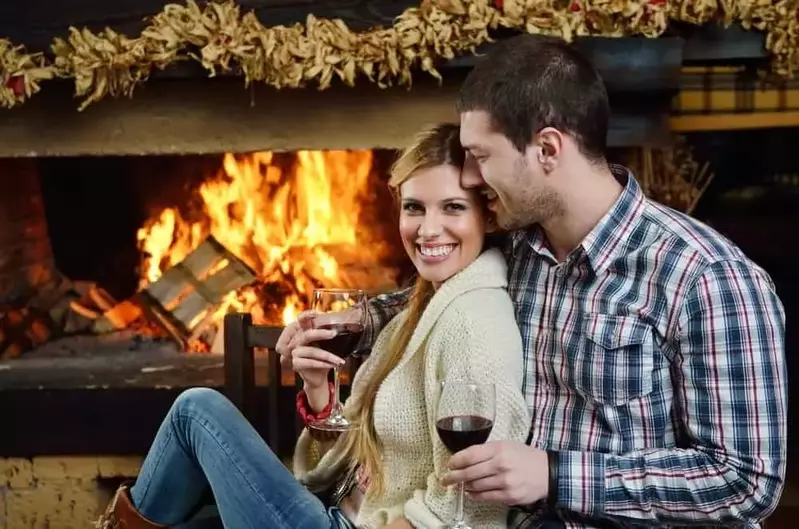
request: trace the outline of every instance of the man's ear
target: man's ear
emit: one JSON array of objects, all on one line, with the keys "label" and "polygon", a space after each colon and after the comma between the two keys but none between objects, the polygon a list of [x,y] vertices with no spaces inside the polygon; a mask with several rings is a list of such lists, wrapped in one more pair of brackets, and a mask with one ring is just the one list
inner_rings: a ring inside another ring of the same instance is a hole
[{"label": "man's ear", "polygon": [[535,141],[538,147],[537,152],[538,161],[547,173],[551,172],[558,166],[563,149],[564,138],[560,131],[553,127],[545,127],[538,132]]}]

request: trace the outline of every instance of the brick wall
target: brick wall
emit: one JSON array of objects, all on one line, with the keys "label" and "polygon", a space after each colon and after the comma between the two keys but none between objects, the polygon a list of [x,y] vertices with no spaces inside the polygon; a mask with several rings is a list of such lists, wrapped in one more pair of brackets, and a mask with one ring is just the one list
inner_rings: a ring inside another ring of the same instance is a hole
[{"label": "brick wall", "polygon": [[53,256],[49,238],[40,186],[36,160],[24,158],[14,159],[0,159],[0,302],[5,302],[26,295],[38,285],[46,283],[54,273]]},{"label": "brick wall", "polygon": [[98,481],[103,478],[132,478],[136,476],[142,461],[141,457],[86,456],[73,457],[67,456],[35,457],[31,460],[16,458],[0,459],[0,529],[68,529],[93,527],[93,523],[105,508],[113,492]]}]

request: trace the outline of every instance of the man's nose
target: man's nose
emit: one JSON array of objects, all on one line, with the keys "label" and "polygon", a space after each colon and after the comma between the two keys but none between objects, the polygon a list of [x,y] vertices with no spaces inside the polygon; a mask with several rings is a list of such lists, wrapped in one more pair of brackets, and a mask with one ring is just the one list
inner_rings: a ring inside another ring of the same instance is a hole
[{"label": "man's nose", "polygon": [[463,169],[460,178],[460,183],[463,188],[468,189],[482,187],[485,183],[476,160],[471,156],[467,156],[465,160]]}]

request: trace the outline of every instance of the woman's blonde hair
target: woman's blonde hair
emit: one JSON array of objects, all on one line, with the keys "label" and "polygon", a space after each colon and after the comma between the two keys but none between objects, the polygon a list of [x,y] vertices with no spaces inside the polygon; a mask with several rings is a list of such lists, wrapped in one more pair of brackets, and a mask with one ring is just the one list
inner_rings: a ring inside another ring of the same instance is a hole
[{"label": "woman's blonde hair", "polygon": [[[352,466],[362,465],[370,480],[368,496],[380,496],[385,492],[386,486],[381,460],[381,448],[374,426],[373,416],[376,393],[385,379],[399,363],[423,312],[434,291],[432,283],[418,277],[408,304],[406,318],[390,340],[387,354],[368,380],[361,400],[348,413],[359,426],[348,433],[345,441],[345,452]],[[464,166],[465,153],[459,141],[459,126],[454,124],[440,124],[425,129],[418,134],[411,145],[407,147],[392,166],[388,184],[399,203],[400,197],[399,187],[419,171],[443,165],[450,165],[460,169]]]}]

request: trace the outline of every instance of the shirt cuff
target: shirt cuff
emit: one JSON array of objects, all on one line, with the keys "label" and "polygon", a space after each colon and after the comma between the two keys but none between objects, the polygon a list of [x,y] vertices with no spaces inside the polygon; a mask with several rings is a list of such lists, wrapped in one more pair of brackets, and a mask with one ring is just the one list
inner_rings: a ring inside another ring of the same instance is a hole
[{"label": "shirt cuff", "polygon": [[576,512],[591,516],[601,515],[604,511],[605,505],[605,475],[607,454],[593,452],[559,451],[557,455],[558,464],[557,473],[557,505]]}]

